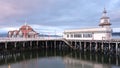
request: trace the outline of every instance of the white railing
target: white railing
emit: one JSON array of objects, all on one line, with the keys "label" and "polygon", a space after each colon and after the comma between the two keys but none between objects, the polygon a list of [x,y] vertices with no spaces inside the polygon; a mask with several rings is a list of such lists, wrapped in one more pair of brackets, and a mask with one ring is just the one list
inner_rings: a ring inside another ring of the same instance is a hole
[{"label": "white railing", "polygon": [[4,42],[17,41],[26,41],[39,40],[58,40],[63,38],[61,37],[42,37],[30,38],[10,38],[4,37],[0,37],[0,42]]}]

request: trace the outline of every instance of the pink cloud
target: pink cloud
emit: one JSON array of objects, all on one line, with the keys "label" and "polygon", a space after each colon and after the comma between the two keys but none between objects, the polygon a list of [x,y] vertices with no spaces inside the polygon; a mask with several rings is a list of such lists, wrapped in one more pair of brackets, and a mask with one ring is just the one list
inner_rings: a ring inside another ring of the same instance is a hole
[{"label": "pink cloud", "polygon": [[26,12],[20,9],[17,8],[19,7],[15,7],[17,6],[8,2],[0,1],[0,6],[1,4],[0,9],[0,19],[5,19],[7,17],[21,14],[25,13]]},{"label": "pink cloud", "polygon": [[119,10],[114,10],[114,11],[110,13],[111,20],[119,20],[120,18],[120,10],[118,9]]},{"label": "pink cloud", "polygon": [[33,11],[39,10],[43,10],[46,6],[50,7],[52,5],[54,5],[52,4],[56,1],[52,0],[48,1],[50,0],[1,0],[3,1],[0,0],[0,6],[1,4],[0,9],[0,21],[1,19],[0,23],[2,20],[3,22],[6,21],[6,18],[12,18],[13,17],[14,19],[14,16],[20,16],[18,15],[23,16],[21,15],[25,16],[27,14],[31,14],[32,13],[33,15]]}]

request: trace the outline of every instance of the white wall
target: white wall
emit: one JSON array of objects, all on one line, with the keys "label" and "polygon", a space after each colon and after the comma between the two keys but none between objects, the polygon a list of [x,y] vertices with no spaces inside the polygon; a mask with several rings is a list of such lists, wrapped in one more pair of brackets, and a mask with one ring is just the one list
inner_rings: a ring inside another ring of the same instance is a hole
[{"label": "white wall", "polygon": [[[110,40],[111,38],[112,29],[110,27],[108,28],[98,28],[84,29],[70,30],[65,30],[64,33],[63,38],[67,39],[76,40]],[[82,37],[76,38],[73,37],[72,39],[70,36],[70,32],[72,34],[77,33],[75,34],[79,33],[83,34],[81,33],[92,33],[92,36],[94,37],[89,37],[85,38],[85,37],[80,38]],[[69,37],[67,37],[67,34],[69,34]]]},{"label": "white wall", "polygon": [[65,35],[64,33],[63,38],[71,40],[92,40],[94,38],[82,38],[84,37],[80,38],[73,38],[75,37],[71,38],[69,33],[69,37],[67,37],[66,33]]},{"label": "white wall", "polygon": [[106,38],[106,33],[94,33],[93,37],[95,41],[96,40],[105,40]]},{"label": "white wall", "polygon": [[65,33],[63,36],[63,38],[71,40],[110,40],[111,38],[111,37],[107,35],[112,35],[109,33],[93,33],[93,37],[89,38],[82,38],[84,37],[80,38],[73,38],[75,37],[71,38],[69,33],[69,39]]},{"label": "white wall", "polygon": [[75,40],[92,40],[92,38],[66,38],[64,39]]}]

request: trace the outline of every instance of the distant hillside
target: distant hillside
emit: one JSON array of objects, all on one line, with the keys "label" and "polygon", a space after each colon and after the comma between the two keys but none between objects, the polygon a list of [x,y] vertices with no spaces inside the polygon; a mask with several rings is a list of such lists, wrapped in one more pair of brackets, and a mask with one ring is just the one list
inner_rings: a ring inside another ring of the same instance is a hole
[{"label": "distant hillside", "polygon": [[56,35],[45,35],[43,34],[38,36],[43,37],[60,37],[62,36]]},{"label": "distant hillside", "polygon": [[[62,36],[56,35],[45,35],[43,34],[38,36],[43,37],[60,37]],[[7,33],[2,33],[1,32],[0,37],[7,37]]]},{"label": "distant hillside", "polygon": [[113,31],[112,36],[120,36],[120,32],[114,32]]},{"label": "distant hillside", "polygon": [[[63,36],[55,35],[46,35],[42,34],[38,36],[42,37],[40,36],[45,37],[61,37]],[[114,32],[113,31],[112,36],[118,36],[119,37],[120,36],[120,32]],[[7,37],[7,33],[0,33],[0,37]]]},{"label": "distant hillside", "polygon": [[7,37],[7,33],[0,33],[0,37]]}]

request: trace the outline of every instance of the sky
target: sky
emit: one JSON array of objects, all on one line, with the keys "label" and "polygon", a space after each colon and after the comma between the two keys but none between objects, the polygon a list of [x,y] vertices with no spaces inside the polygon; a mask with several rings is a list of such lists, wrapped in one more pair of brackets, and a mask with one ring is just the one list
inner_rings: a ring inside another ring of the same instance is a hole
[{"label": "sky", "polygon": [[90,27],[98,27],[99,22],[102,15],[103,10],[105,7],[108,13],[107,12],[107,16],[111,17],[110,18],[110,23],[112,24],[111,27],[114,28],[114,31],[120,31],[120,0],[0,0],[0,5],[1,3],[0,10],[0,34],[6,32],[7,32],[10,30],[15,30],[20,28],[25,22],[33,28],[33,29],[41,34],[62,34],[62,32],[66,29],[74,29]]}]

